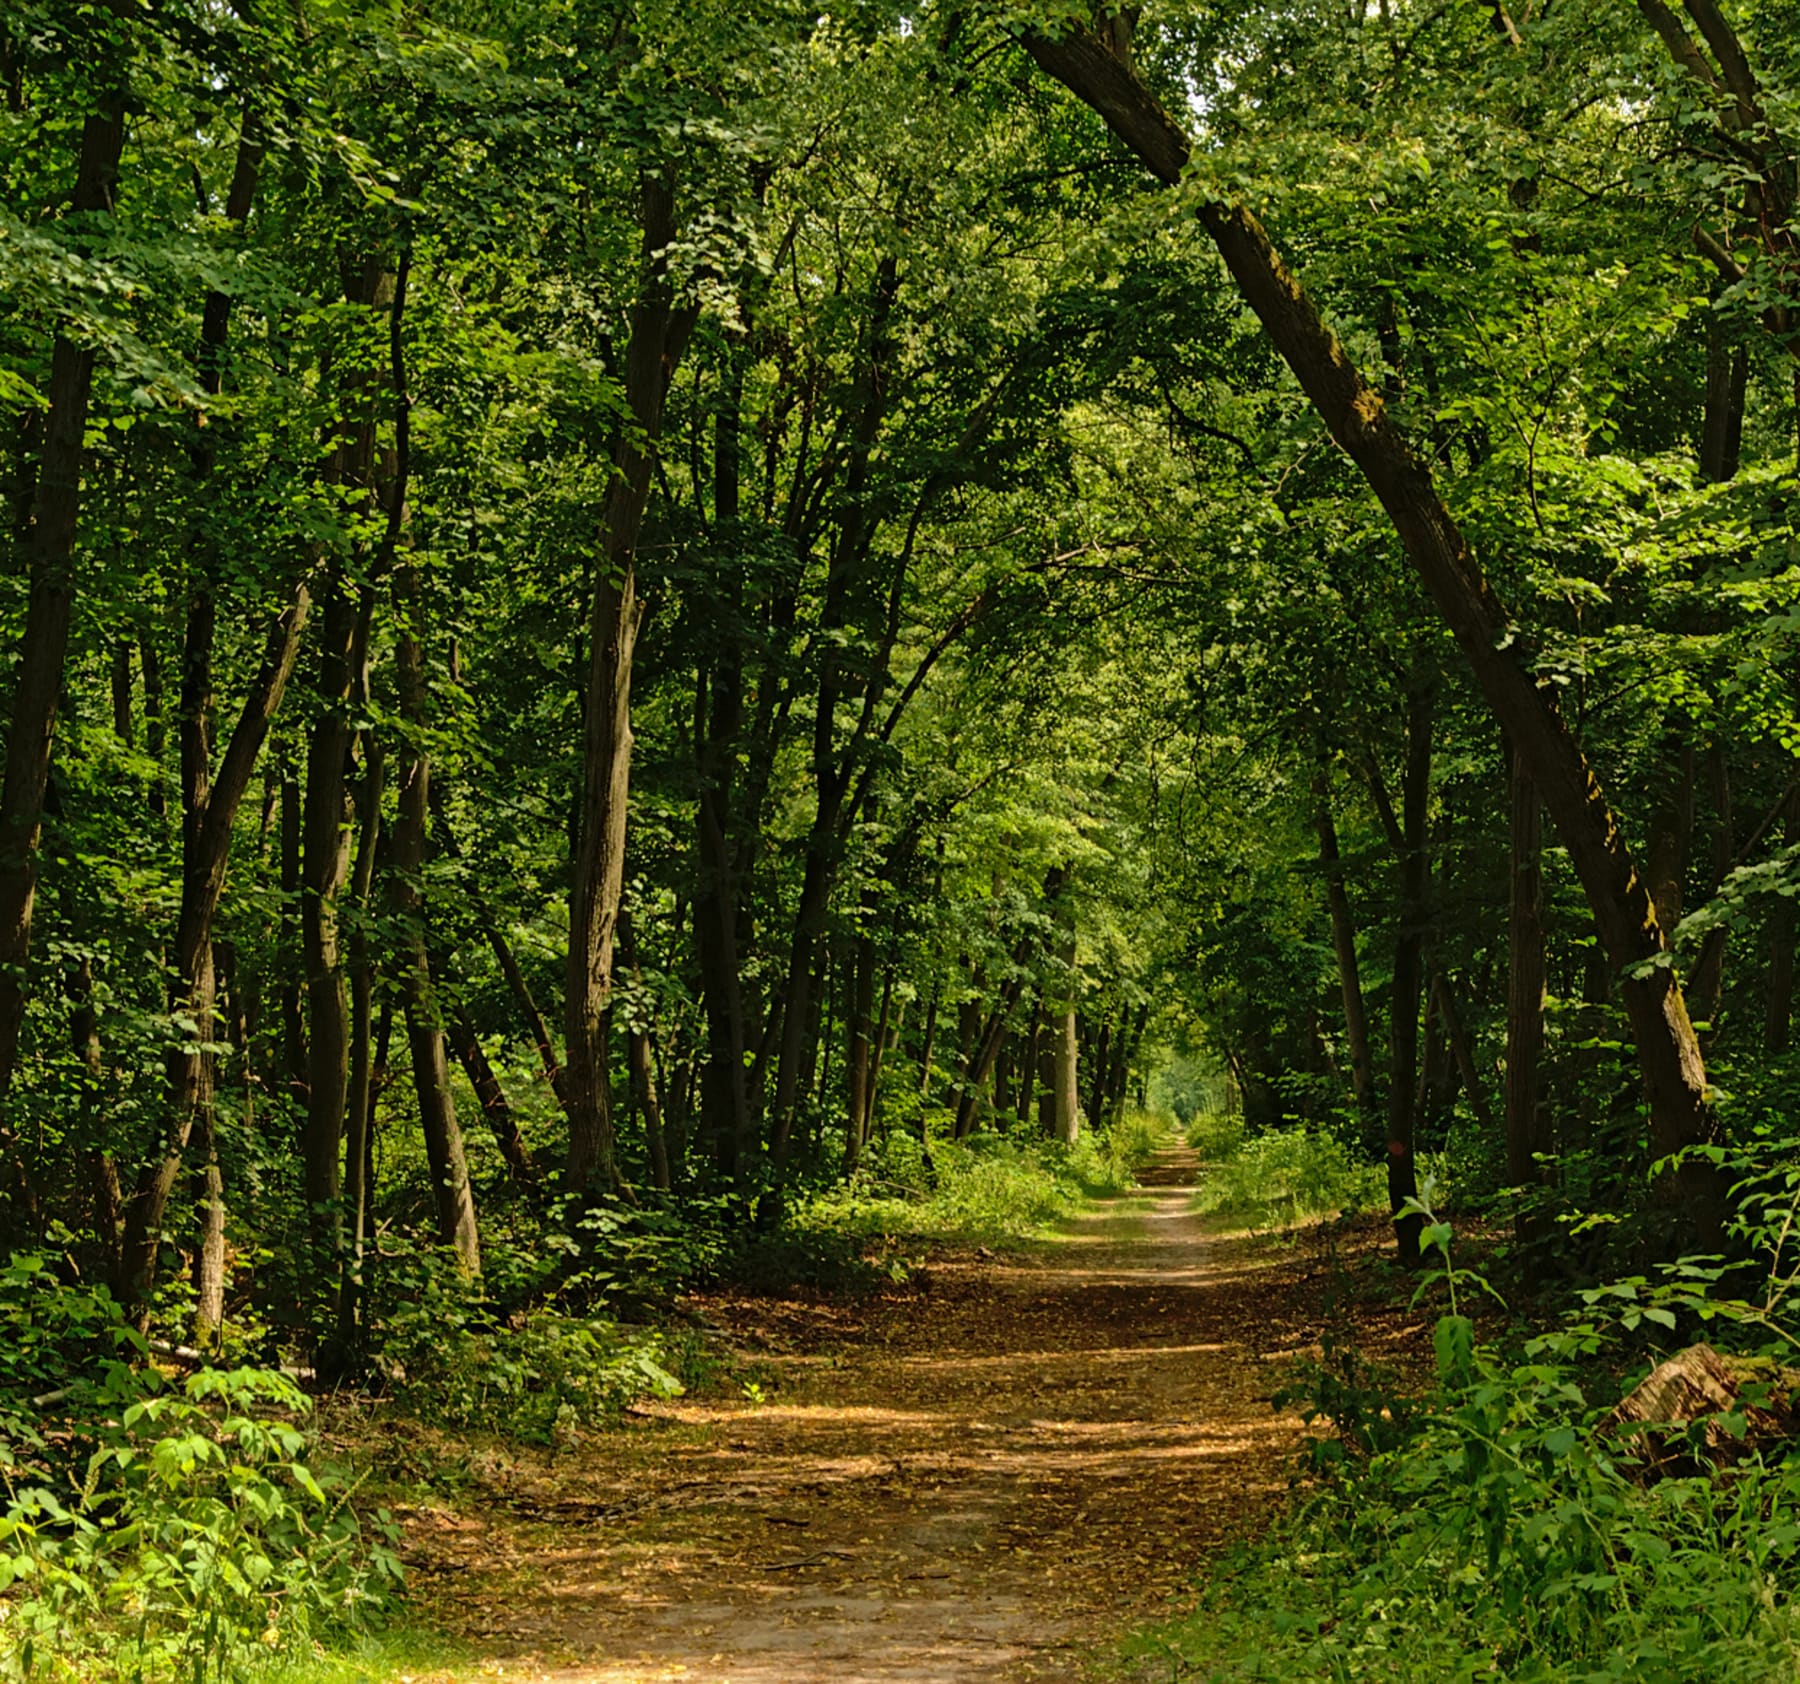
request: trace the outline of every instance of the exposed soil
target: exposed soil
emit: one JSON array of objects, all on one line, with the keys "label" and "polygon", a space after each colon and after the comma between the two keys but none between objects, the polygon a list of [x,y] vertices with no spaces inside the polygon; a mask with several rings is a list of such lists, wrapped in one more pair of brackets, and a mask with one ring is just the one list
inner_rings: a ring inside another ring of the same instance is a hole
[{"label": "exposed soil", "polygon": [[1143,1172],[1144,1190],[1071,1225],[1067,1236],[1002,1258],[979,1253],[933,1263],[925,1289],[870,1305],[710,1299],[705,1313],[755,1356],[769,1395],[671,1404],[570,1452],[483,1460],[474,1504],[407,1515],[407,1548],[430,1615],[471,1642],[499,1676],[574,1684],[826,1684],[951,1684],[1083,1678],[1103,1637],[1160,1608],[1226,1538],[1262,1523],[1284,1493],[1300,1423],[1271,1409],[1282,1357],[1312,1344],[1319,1328],[1318,1259],[1291,1245],[1209,1232],[1188,1211],[1195,1155],[1170,1149]]}]

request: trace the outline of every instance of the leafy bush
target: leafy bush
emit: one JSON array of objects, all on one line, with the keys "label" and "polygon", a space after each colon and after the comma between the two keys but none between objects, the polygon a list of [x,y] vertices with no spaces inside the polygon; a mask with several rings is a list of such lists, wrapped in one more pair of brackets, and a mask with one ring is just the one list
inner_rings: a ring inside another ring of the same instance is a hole
[{"label": "leafy bush", "polygon": [[1222,1162],[1236,1156],[1246,1138],[1245,1121],[1241,1110],[1220,1108],[1197,1113],[1186,1124],[1184,1133],[1188,1145],[1199,1153],[1208,1164]]},{"label": "leafy bush", "polygon": [[843,1234],[863,1239],[964,1237],[995,1241],[1036,1233],[1076,1209],[1084,1198],[1128,1189],[1135,1171],[1166,1133],[1166,1123],[1134,1112],[1105,1132],[1086,1131],[1072,1148],[1034,1136],[1019,1138],[984,1130],[959,1142],[933,1133],[929,1169],[917,1133],[895,1131],[852,1180],[825,1187],[796,1202],[792,1220],[799,1232]]},{"label": "leafy bush", "polygon": [[[310,1402],[286,1376],[262,1369],[202,1370],[176,1385],[142,1362],[143,1345],[102,1292],[61,1285],[37,1258],[15,1257],[0,1278],[0,1322],[21,1334],[0,1371],[0,1475],[7,1499],[0,1515],[0,1676],[25,1679],[230,1679],[325,1632],[354,1629],[378,1613],[400,1584],[392,1527],[381,1513],[367,1530],[350,1504],[351,1486],[338,1471],[312,1467],[302,1421]],[[47,1359],[75,1328],[93,1334],[94,1343],[58,1376]]]},{"label": "leafy bush", "polygon": [[1196,1212],[1229,1216],[1263,1228],[1287,1225],[1348,1209],[1363,1209],[1386,1201],[1385,1179],[1381,1166],[1369,1163],[1333,1135],[1297,1128],[1232,1139],[1228,1126],[1208,1134],[1209,1171],[1195,1197]]},{"label": "leafy bush", "polygon": [[[435,1249],[408,1255],[403,1268],[392,1265],[384,1290],[379,1360],[409,1410],[445,1426],[498,1432],[527,1441],[546,1442],[574,1428],[602,1425],[639,1397],[678,1395],[684,1388],[676,1372],[688,1358],[682,1334],[625,1325],[599,1312],[572,1313],[550,1305],[509,1311],[489,1294],[484,1281],[468,1279],[451,1253]],[[569,1296],[590,1303],[605,1296],[607,1271],[583,1271]],[[579,1244],[559,1235],[565,1248],[579,1256]]]},{"label": "leafy bush", "polygon": [[[1182,1678],[1430,1681],[1497,1677],[1547,1684],[1767,1684],[1793,1678],[1800,1649],[1800,1457],[1746,1449],[1726,1470],[1691,1461],[1683,1477],[1655,1477],[1597,1402],[1583,1362],[1607,1331],[1594,1322],[1526,1345],[1524,1362],[1508,1363],[1478,1341],[1454,1294],[1473,1281],[1448,1270],[1448,1230],[1422,1209],[1427,1243],[1442,1251],[1453,1302],[1436,1324],[1437,1389],[1414,1407],[1358,1385],[1355,1371],[1312,1370],[1309,1416],[1330,1420],[1341,1436],[1317,1443],[1311,1461],[1324,1484],[1275,1537],[1238,1555],[1213,1576],[1195,1613],[1138,1641]],[[1642,1299],[1629,1294],[1620,1318],[1642,1322]]]},{"label": "leafy bush", "polygon": [[454,1328],[435,1325],[425,1316],[390,1322],[385,1349],[402,1384],[406,1407],[440,1425],[497,1432],[526,1441],[548,1442],[579,1427],[593,1427],[615,1420],[622,1409],[643,1397],[677,1397],[685,1387],[675,1371],[685,1365],[680,1337],[665,1331],[630,1327],[599,1316],[570,1316],[544,1308],[508,1326],[477,1304]]}]

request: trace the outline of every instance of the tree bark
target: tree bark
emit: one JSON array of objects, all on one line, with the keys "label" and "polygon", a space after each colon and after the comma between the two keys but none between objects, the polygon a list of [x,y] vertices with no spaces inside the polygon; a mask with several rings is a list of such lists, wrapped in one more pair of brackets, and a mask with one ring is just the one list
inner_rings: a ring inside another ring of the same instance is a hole
[{"label": "tree bark", "polygon": [[1330,920],[1351,1069],[1353,1098],[1366,1127],[1378,1110],[1371,1036],[1360,972],[1354,916],[1350,906],[1331,801],[1330,773],[1323,763],[1315,772],[1313,788],[1316,826],[1328,914]]},{"label": "tree bark", "polygon": [[1429,930],[1431,861],[1428,843],[1428,829],[1434,717],[1434,688],[1427,679],[1410,686],[1406,701],[1406,760],[1402,788],[1400,879],[1400,924],[1396,942],[1390,1010],[1390,1060],[1386,1156],[1390,1209],[1395,1216],[1397,1240],[1402,1262],[1417,1262],[1422,1218],[1401,1213],[1418,1192],[1415,1147],[1419,1024],[1424,974],[1424,955]]},{"label": "tree bark", "polygon": [[1505,1133],[1508,1179],[1513,1186],[1530,1187],[1542,1179],[1535,1155],[1545,1149],[1539,1093],[1539,1064],[1543,1048],[1546,981],[1546,960],[1541,859],[1541,822],[1537,792],[1517,755],[1508,753],[1510,820],[1507,1029],[1505,1088]]},{"label": "tree bark", "polygon": [[[15,675],[3,782],[0,786],[0,1107],[4,1106],[17,1062],[26,1001],[40,829],[65,665],[75,588],[74,553],[79,518],[83,443],[95,358],[94,350],[59,334],[53,347],[35,502],[24,545],[30,584]],[[111,215],[124,135],[124,91],[119,78],[101,92],[101,108],[84,120],[71,215],[93,219]]]},{"label": "tree bark", "polygon": [[604,1023],[612,992],[613,948],[623,885],[632,732],[630,718],[632,668],[642,609],[636,590],[635,556],[662,425],[665,397],[695,313],[675,306],[665,255],[675,236],[673,188],[663,176],[646,171],[640,178],[643,278],[626,351],[626,401],[631,419],[614,456],[615,477],[606,502],[598,570],[588,629],[589,663],[585,691],[582,781],[571,887],[565,1006],[565,1075],[569,1128],[565,1181],[573,1192],[621,1186],[614,1142],[609,1062]]},{"label": "tree bark", "polygon": [[[1492,712],[1512,740],[1561,838],[1593,910],[1604,948],[1620,979],[1649,1105],[1651,1148],[1658,1158],[1710,1143],[1716,1133],[1702,1055],[1653,905],[1599,781],[1562,716],[1527,664],[1521,633],[1490,586],[1435,486],[1430,472],[1273,247],[1262,225],[1242,202],[1214,200],[1202,202],[1198,215],[1241,291],[1334,438],[1362,473],[1386,511],[1416,573],[1456,639]],[[1190,141],[1134,73],[1095,33],[1077,26],[1057,39],[1029,35],[1024,45],[1039,65],[1085,101],[1165,185],[1178,183],[1190,158]],[[1695,1154],[1678,1171],[1679,1194],[1703,1241],[1717,1239],[1723,1227],[1727,1192],[1719,1169]]]}]

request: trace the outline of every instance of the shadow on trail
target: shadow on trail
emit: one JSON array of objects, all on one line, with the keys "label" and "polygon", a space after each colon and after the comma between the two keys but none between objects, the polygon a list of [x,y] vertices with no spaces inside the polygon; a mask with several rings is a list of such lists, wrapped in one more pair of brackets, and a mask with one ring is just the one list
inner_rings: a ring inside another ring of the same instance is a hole
[{"label": "shadow on trail", "polygon": [[772,1401],[684,1403],[600,1446],[593,1462],[565,1458],[497,1476],[484,1520],[426,1540],[426,1569],[437,1568],[438,1607],[510,1676],[599,1684],[681,1678],[713,1684],[930,1684],[1079,1677],[1081,1651],[1098,1634],[1155,1609],[1223,1538],[1256,1522],[1285,1488],[1284,1462],[1299,1429],[1270,1410],[1273,1375],[1262,1355],[1312,1338],[1292,1307],[1291,1262],[1246,1239],[1209,1235],[1189,1210],[1195,1155],[1171,1149],[1146,1168],[1124,1219],[1105,1207],[1020,1256],[934,1264],[928,1291],[884,1307],[855,1338],[826,1353],[774,1359],[787,1384]]}]

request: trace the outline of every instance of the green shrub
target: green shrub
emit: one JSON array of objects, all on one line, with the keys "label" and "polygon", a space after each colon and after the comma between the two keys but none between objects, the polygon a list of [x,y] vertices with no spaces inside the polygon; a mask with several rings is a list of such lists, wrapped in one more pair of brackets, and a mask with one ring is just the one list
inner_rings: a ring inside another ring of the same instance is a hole
[{"label": "green shrub", "polygon": [[387,1349],[403,1366],[406,1407],[441,1426],[492,1431],[525,1441],[548,1442],[574,1428],[604,1425],[639,1398],[680,1396],[684,1384],[670,1368],[682,1366],[677,1337],[659,1330],[628,1327],[601,1317],[576,1317],[539,1309],[515,1328],[478,1316],[453,1332],[434,1332],[424,1324],[390,1330]]},{"label": "green shrub", "polygon": [[[683,1335],[627,1325],[600,1313],[568,1313],[551,1306],[507,1312],[488,1295],[483,1281],[468,1279],[451,1253],[433,1250],[407,1260],[404,1296],[389,1289],[381,1322],[380,1361],[409,1411],[448,1427],[491,1431],[527,1441],[547,1442],[573,1428],[603,1425],[639,1398],[676,1396],[684,1389],[676,1372],[686,1359]],[[582,1297],[597,1297],[603,1283],[589,1275],[581,1284]]]},{"label": "green shrub", "polygon": [[1258,1228],[1282,1226],[1349,1209],[1363,1209],[1386,1202],[1385,1178],[1381,1166],[1369,1163],[1334,1136],[1299,1128],[1269,1132],[1232,1141],[1229,1129],[1223,1126],[1207,1138],[1208,1171],[1195,1197],[1196,1212],[1232,1217]]},{"label": "green shrub", "polygon": [[291,1380],[268,1370],[203,1371],[170,1388],[156,1372],[116,1363],[97,1398],[102,1414],[75,1424],[73,1434],[92,1446],[81,1484],[27,1483],[14,1464],[0,1521],[0,1676],[21,1679],[229,1680],[247,1676],[277,1654],[298,1652],[321,1634],[353,1631],[378,1615],[401,1583],[394,1528],[382,1512],[367,1529],[350,1503],[351,1487],[339,1472],[309,1465],[309,1440],[297,1424],[310,1405]]},{"label": "green shrub", "polygon": [[1187,1144],[1201,1155],[1208,1164],[1222,1162],[1231,1158],[1240,1150],[1246,1137],[1245,1121],[1240,1110],[1216,1109],[1199,1112],[1189,1120],[1184,1131]]},{"label": "green shrub", "polygon": [[1036,1233],[1073,1212],[1088,1197],[1123,1191],[1132,1184],[1134,1172],[1168,1132],[1163,1121],[1133,1112],[1105,1132],[1085,1131],[1072,1148],[1034,1136],[1022,1138],[984,1130],[959,1142],[933,1134],[929,1169],[917,1133],[892,1133],[855,1177],[814,1191],[795,1202],[791,1222],[800,1233],[838,1233],[866,1240],[892,1238],[1008,1240]]},{"label": "green shrub", "polygon": [[[1554,1684],[1766,1684],[1794,1678],[1800,1653],[1800,1457],[1745,1449],[1726,1469],[1696,1457],[1680,1477],[1654,1477],[1589,1392],[1585,1362],[1605,1332],[1594,1323],[1526,1345],[1523,1362],[1508,1362],[1479,1342],[1455,1295],[1476,1282],[1444,1268],[1452,1305],[1436,1324],[1437,1389],[1413,1405],[1330,1360],[1302,1377],[1307,1414],[1334,1427],[1310,1452],[1316,1492],[1269,1541],[1240,1551],[1212,1576],[1194,1613],[1142,1637],[1133,1647],[1169,1663],[1172,1677],[1226,1681],[1379,1679],[1399,1684],[1496,1678]],[[1421,1208],[1427,1244],[1448,1259],[1449,1231]],[[1619,1328],[1647,1314],[1636,1291],[1620,1298]],[[1743,1434],[1743,1420],[1720,1416],[1725,1432]]]}]

